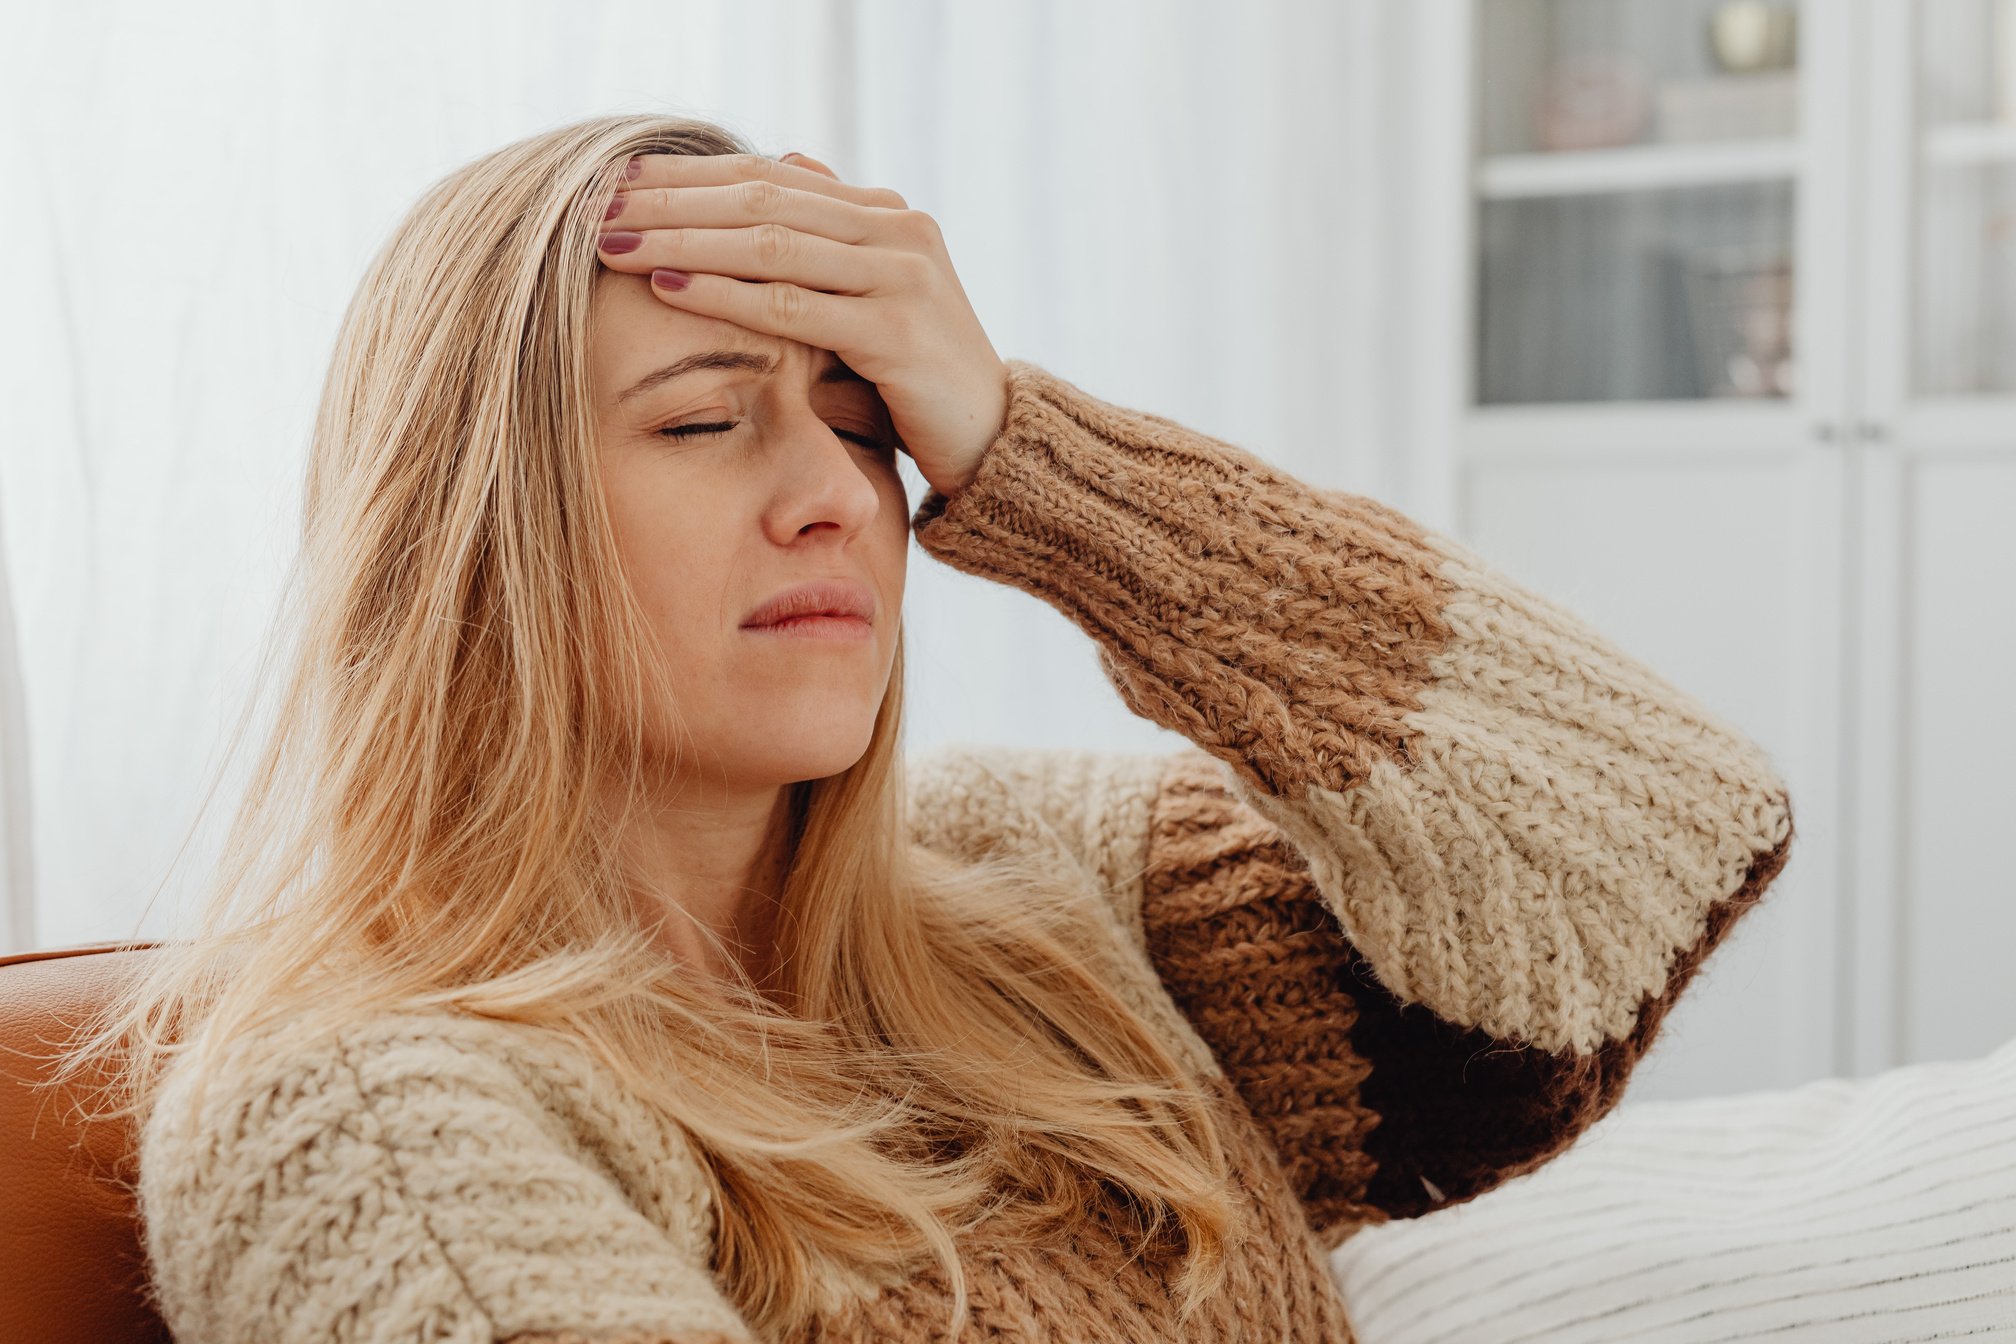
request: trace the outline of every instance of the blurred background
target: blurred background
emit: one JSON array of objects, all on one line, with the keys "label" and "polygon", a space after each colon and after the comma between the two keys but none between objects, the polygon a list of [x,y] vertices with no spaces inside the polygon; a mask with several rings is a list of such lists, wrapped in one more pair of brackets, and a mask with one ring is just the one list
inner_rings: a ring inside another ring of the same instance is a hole
[{"label": "blurred background", "polygon": [[[310,418],[339,315],[369,255],[426,185],[468,159],[562,120],[643,109],[719,120],[771,154],[800,150],[933,214],[997,350],[1040,363],[1095,395],[1231,440],[1316,484],[1380,497],[1571,608],[1766,745],[1793,785],[1801,837],[1785,875],[1681,1003],[1625,1102],[1766,1088],[1984,1052],[2016,1035],[2016,881],[2002,843],[2016,809],[2016,118],[2016,3],[2011,0],[1215,0],[725,0],[55,3],[0,8],[0,265],[0,936],[0,952],[175,932],[237,787],[231,771],[198,817],[253,674],[289,557]],[[953,740],[1138,750],[1183,744],[1127,711],[1099,671],[1091,642],[1038,599],[955,572],[914,551],[907,604],[911,751]]]}]

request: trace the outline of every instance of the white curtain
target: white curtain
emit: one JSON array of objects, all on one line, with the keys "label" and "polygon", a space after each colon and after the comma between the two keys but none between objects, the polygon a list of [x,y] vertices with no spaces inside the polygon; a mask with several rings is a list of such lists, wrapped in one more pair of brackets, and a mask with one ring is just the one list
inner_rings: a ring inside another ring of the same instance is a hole
[{"label": "white curtain", "polygon": [[[0,255],[10,259],[0,329],[0,750],[0,950],[172,933],[182,924],[236,787],[228,773],[202,827],[191,827],[246,693],[294,542],[297,489],[311,414],[338,317],[370,252],[425,185],[464,160],[556,123],[610,111],[657,110],[724,121],[769,153],[803,149],[851,181],[892,186],[936,217],[997,350],[1039,363],[1094,393],[1232,440],[1316,483],[1378,495],[1407,509],[1392,359],[1408,296],[1393,292],[1396,185],[1405,179],[1395,120],[1399,7],[1366,0],[1215,4],[1200,0],[1022,0],[1010,5],[896,0],[665,0],[151,4],[46,0],[1,11]],[[1091,641],[1037,599],[950,570],[914,549],[908,598],[912,752],[948,739],[1132,749],[1181,743],[1128,713],[1096,668]]]}]

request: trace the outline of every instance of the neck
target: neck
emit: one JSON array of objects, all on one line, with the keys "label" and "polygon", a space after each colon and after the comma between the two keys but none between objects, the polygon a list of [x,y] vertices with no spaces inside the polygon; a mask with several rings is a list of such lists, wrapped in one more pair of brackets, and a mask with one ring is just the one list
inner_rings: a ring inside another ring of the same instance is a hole
[{"label": "neck", "polygon": [[746,790],[709,787],[691,779],[655,782],[640,792],[621,840],[638,912],[656,940],[674,959],[722,979],[734,979],[729,961],[741,966],[760,987],[766,981],[774,948],[775,911],[782,884],[789,819],[789,788],[775,784]]}]

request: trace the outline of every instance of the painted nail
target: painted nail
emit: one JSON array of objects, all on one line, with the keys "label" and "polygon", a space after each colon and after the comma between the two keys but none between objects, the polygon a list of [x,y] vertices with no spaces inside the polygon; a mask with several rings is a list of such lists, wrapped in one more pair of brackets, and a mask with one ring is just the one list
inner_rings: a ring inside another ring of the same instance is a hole
[{"label": "painted nail", "polygon": [[623,231],[615,231],[602,234],[599,240],[599,246],[602,251],[612,254],[623,254],[636,250],[642,243],[642,233]]},{"label": "painted nail", "polygon": [[652,271],[651,276],[652,283],[659,287],[674,291],[684,290],[690,282],[691,275],[685,272],[667,268],[657,268]]},{"label": "painted nail", "polygon": [[635,179],[642,171],[642,160],[640,156],[631,158],[626,165],[625,174],[626,179]]},{"label": "painted nail", "polygon": [[605,211],[604,221],[612,219],[622,212],[627,202],[627,195],[619,191],[613,198]]}]

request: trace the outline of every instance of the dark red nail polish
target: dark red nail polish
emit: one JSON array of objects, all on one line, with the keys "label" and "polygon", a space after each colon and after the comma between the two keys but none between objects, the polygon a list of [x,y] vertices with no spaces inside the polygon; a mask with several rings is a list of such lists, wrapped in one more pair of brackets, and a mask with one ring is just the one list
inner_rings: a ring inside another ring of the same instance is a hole
[{"label": "dark red nail polish", "polygon": [[616,231],[601,235],[599,245],[602,251],[612,254],[622,254],[632,252],[642,244],[642,235],[636,232]]},{"label": "dark red nail polish", "polygon": [[627,194],[619,192],[613,198],[605,211],[604,221],[612,219],[622,212],[627,202]]},{"label": "dark red nail polish", "polygon": [[642,157],[632,157],[626,165],[625,174],[625,179],[635,179],[642,172]]},{"label": "dark red nail polish", "polygon": [[685,272],[667,268],[657,268],[652,271],[651,276],[652,283],[659,287],[674,291],[684,290],[690,282],[691,275]]}]

